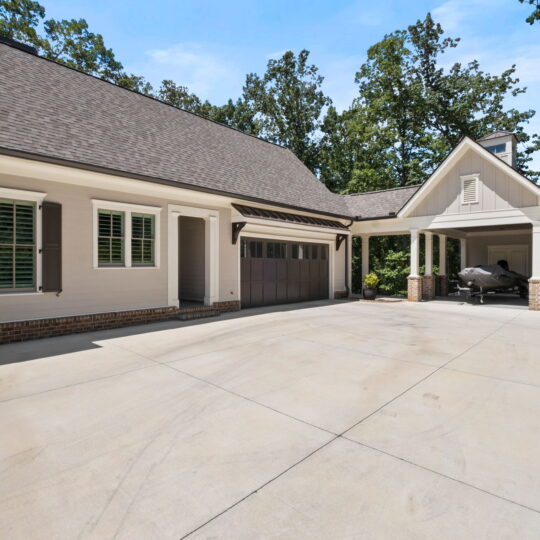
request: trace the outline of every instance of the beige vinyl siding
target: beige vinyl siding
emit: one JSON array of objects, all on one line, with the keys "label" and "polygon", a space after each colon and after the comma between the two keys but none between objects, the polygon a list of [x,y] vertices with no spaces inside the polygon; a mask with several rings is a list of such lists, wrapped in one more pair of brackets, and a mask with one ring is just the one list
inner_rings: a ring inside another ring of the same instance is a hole
[{"label": "beige vinyl siding", "polygon": [[[414,216],[423,216],[453,214],[463,214],[495,210],[505,210],[513,208],[520,208],[538,205],[538,197],[528,189],[522,185],[505,172],[488,161],[476,152],[469,150],[438,184],[412,214]],[[479,173],[478,188],[478,203],[470,204],[462,204],[462,181],[460,177]]]}]

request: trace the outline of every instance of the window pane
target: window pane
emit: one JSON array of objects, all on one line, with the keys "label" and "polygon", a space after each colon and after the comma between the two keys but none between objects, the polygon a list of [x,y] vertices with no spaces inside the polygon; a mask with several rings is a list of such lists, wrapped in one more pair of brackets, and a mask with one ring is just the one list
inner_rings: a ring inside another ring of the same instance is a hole
[{"label": "window pane", "polygon": [[111,263],[116,264],[121,264],[123,261],[123,239],[119,238],[111,238]]},{"label": "window pane", "polygon": [[321,246],[321,259],[326,260],[327,257],[326,252],[326,246]]},{"label": "window pane", "polygon": [[12,288],[14,279],[13,272],[13,246],[0,245],[0,289],[7,288]]},{"label": "window pane", "polygon": [[316,260],[317,258],[318,260],[318,246],[314,245],[312,245],[312,247],[311,258]]},{"label": "window pane", "polygon": [[132,263],[135,264],[139,264],[143,262],[143,241],[139,239],[133,239],[132,242]]},{"label": "window pane", "polygon": [[154,237],[154,216],[145,216],[144,221],[144,237],[146,238],[153,239]]},{"label": "window pane", "polygon": [[241,258],[245,258],[248,256],[247,247],[247,241],[244,239],[242,239],[241,242],[241,248],[240,250],[241,254]]},{"label": "window pane", "polygon": [[297,244],[293,244],[292,247],[292,258],[294,259],[298,259],[299,257],[299,245]]},{"label": "window pane", "polygon": [[34,244],[34,205],[31,204],[17,203],[15,207],[15,219],[16,241],[17,244]]},{"label": "window pane", "polygon": [[139,215],[132,215],[132,238],[143,238],[143,217]]},{"label": "window pane", "polygon": [[268,243],[267,244],[267,257],[270,258],[274,258],[275,254],[275,244],[270,242]]},{"label": "window pane", "polygon": [[110,213],[103,211],[98,211],[98,231],[99,236],[111,236],[111,218]]},{"label": "window pane", "polygon": [[0,201],[0,243],[13,243],[14,237],[14,204],[9,201]]},{"label": "window pane", "polygon": [[98,238],[98,264],[106,264],[111,262],[110,249],[110,238]]},{"label": "window pane", "polygon": [[113,213],[111,217],[112,221],[112,236],[120,237],[123,236],[123,214],[121,213]]},{"label": "window pane", "polygon": [[30,288],[34,286],[34,248],[31,246],[22,246],[24,247],[17,246],[15,253],[15,284],[16,288]]},{"label": "window pane", "polygon": [[151,240],[145,240],[143,246],[143,262],[146,264],[153,264],[154,260],[153,251],[153,241]]}]

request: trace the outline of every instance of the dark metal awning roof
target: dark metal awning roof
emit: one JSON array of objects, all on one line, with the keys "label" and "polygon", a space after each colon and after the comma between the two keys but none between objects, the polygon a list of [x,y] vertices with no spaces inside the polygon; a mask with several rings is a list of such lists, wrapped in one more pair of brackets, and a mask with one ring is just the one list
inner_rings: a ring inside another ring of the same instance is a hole
[{"label": "dark metal awning roof", "polygon": [[329,228],[333,229],[348,230],[347,226],[344,225],[338,221],[285,212],[254,207],[236,204],[231,205],[243,216],[247,218],[256,218],[296,224],[306,225]]}]

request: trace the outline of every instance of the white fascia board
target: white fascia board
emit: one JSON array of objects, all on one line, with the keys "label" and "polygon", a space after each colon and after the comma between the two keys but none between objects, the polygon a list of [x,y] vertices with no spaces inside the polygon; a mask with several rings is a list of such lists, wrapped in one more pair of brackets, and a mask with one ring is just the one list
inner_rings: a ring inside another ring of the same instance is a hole
[{"label": "white fascia board", "polygon": [[408,234],[411,229],[428,229],[432,222],[435,216],[421,216],[423,217],[401,218],[394,218],[375,220],[362,221],[353,223],[352,228],[353,236],[375,236]]},{"label": "white fascia board", "polygon": [[407,217],[429,194],[444,177],[449,170],[462,156],[467,150],[473,150],[490,163],[498,168],[504,173],[508,175],[540,198],[540,187],[523,177],[519,172],[514,169],[480,145],[479,145],[466,136],[450,154],[441,165],[433,174],[413,196],[401,210],[398,214],[399,217]]}]

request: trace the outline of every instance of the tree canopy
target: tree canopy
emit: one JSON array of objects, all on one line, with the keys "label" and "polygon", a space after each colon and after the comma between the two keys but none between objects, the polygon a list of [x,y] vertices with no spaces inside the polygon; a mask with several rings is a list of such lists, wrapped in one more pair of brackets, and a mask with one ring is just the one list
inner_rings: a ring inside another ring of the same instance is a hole
[{"label": "tree canopy", "polygon": [[520,3],[525,3],[533,6],[533,9],[529,16],[526,18],[526,22],[532,25],[536,22],[540,20],[540,4],[539,0],[519,0]]}]

